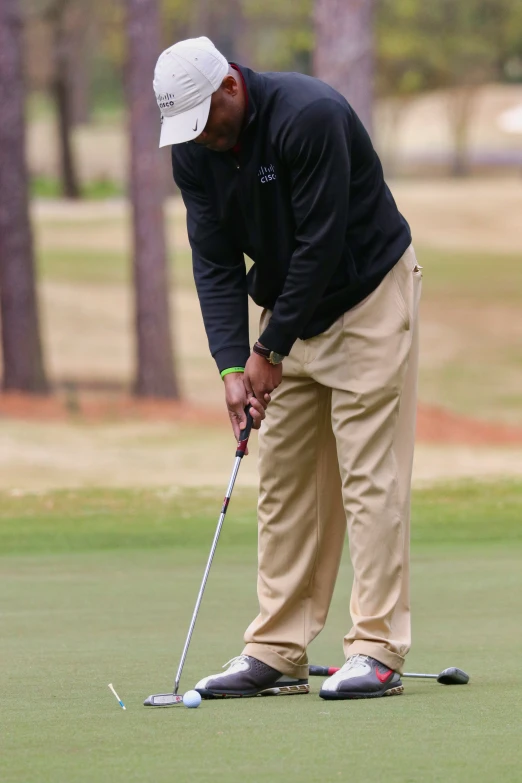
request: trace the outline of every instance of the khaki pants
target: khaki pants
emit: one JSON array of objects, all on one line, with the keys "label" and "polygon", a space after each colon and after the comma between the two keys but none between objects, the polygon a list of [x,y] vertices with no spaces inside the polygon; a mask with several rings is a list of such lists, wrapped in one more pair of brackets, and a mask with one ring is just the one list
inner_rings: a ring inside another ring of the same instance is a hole
[{"label": "khaki pants", "polygon": [[[298,340],[283,365],[283,382],[273,395],[260,434],[259,550],[258,589],[260,613],[245,632],[245,652],[290,676],[308,677],[307,646],[324,627],[340,563],[346,525],[354,574],[350,608],[353,626],[344,639],[344,657],[357,653],[370,655],[400,673],[411,644],[409,582],[410,487],[414,445],[418,359],[418,313],[422,275],[412,245],[371,296],[339,318],[325,333],[305,341]],[[263,313],[262,330],[271,314]]]}]

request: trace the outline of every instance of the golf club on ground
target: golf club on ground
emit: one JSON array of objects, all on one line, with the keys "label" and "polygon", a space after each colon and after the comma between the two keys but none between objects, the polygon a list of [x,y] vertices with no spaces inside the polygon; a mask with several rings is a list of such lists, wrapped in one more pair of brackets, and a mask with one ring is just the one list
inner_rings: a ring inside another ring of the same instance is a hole
[{"label": "golf club on ground", "polygon": [[[432,679],[436,679],[438,683],[448,685],[468,684],[469,680],[469,675],[462,670],[455,667],[451,667],[445,669],[438,674],[410,673],[402,673],[401,677],[409,678]],[[309,665],[309,676],[322,676],[327,677],[332,675],[339,671],[339,667],[328,667]]]},{"label": "golf club on ground", "polygon": [[178,693],[179,683],[202,599],[208,577],[227,510],[241,461],[245,454],[253,423],[248,405],[245,409],[247,420],[246,428],[241,430],[236,452],[234,465],[231,478],[226,492],[217,527],[195,606],[176,676],[173,693],[151,695],[144,702],[144,706],[174,706],[183,702],[183,696]]}]

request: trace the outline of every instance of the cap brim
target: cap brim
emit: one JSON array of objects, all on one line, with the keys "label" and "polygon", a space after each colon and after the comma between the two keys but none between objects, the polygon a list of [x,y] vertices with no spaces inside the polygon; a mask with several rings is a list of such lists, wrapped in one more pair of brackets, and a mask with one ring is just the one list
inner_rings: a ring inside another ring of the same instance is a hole
[{"label": "cap brim", "polygon": [[159,147],[187,142],[192,140],[198,137],[204,129],[207,122],[210,110],[211,96],[195,107],[182,113],[172,116],[163,116],[161,128]]}]

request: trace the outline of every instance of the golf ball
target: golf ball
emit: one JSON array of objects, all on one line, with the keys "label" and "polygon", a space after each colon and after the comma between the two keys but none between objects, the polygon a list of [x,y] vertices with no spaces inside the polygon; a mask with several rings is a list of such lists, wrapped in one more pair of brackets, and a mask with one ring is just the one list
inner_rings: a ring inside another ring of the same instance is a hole
[{"label": "golf ball", "polygon": [[195,690],[189,690],[184,694],[183,698],[183,702],[186,707],[191,708],[197,708],[200,704],[202,699],[200,694]]}]

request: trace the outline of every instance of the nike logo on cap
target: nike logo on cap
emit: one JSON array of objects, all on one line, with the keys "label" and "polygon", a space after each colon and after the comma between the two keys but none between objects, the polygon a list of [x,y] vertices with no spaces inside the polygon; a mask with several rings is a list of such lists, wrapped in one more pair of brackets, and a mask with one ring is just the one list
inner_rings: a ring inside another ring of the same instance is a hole
[{"label": "nike logo on cap", "polygon": [[196,120],[196,123],[194,128],[193,129],[194,132],[197,131],[198,124],[198,120]]}]

